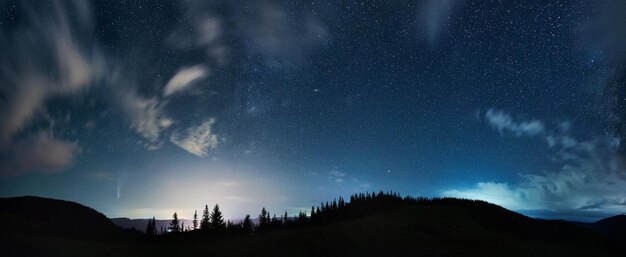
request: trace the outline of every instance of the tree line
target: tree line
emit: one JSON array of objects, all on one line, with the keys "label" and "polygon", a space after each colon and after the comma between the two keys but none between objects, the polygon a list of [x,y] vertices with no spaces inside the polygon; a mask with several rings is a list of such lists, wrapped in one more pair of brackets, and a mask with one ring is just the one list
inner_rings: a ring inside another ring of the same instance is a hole
[{"label": "tree line", "polygon": [[149,219],[145,233],[151,236],[165,234],[187,232],[211,234],[248,234],[261,231],[274,230],[292,227],[298,227],[329,223],[394,209],[407,204],[426,203],[437,199],[409,196],[403,197],[392,191],[385,192],[381,191],[355,194],[351,195],[348,202],[342,196],[331,201],[323,202],[316,206],[312,206],[310,211],[300,211],[292,217],[285,211],[282,215],[272,214],[263,206],[255,223],[249,214],[242,220],[236,223],[225,219],[217,203],[210,212],[206,204],[199,219],[197,209],[194,213],[192,223],[186,227],[178,218],[178,213],[174,213],[168,227],[157,230],[155,218]]}]

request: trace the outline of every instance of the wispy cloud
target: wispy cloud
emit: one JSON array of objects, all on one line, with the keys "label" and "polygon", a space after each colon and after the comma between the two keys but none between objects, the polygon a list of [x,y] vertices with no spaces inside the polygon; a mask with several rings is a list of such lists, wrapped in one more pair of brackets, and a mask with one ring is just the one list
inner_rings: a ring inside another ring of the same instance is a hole
[{"label": "wispy cloud", "polygon": [[435,45],[439,39],[441,32],[447,27],[453,13],[458,6],[461,0],[426,0],[421,2],[419,9],[417,18],[420,29],[431,46]]},{"label": "wispy cloud", "polygon": [[30,172],[53,173],[61,171],[72,163],[79,150],[78,144],[63,141],[55,138],[48,132],[41,131],[27,139],[18,141],[9,147],[6,158],[2,158],[0,165],[0,175],[22,175]]},{"label": "wispy cloud", "polygon": [[493,109],[489,109],[485,114],[485,118],[488,123],[495,128],[501,133],[505,131],[511,132],[518,136],[526,135],[530,136],[534,136],[544,132],[545,128],[544,124],[540,121],[536,120],[526,121],[514,121],[511,115],[505,112]]},{"label": "wispy cloud", "polygon": [[[486,200],[514,210],[570,210],[586,211],[590,210],[617,213],[626,211],[626,164],[623,157],[614,152],[600,139],[582,141],[574,138],[568,134],[571,124],[561,124],[555,129],[549,130],[543,126],[522,126],[523,122],[514,121],[507,115],[502,112],[491,111],[491,115],[502,130],[512,131],[516,135],[541,135],[546,141],[552,152],[550,159],[556,162],[560,168],[543,172],[538,174],[520,174],[521,182],[515,183],[481,182],[472,188],[446,190],[442,195],[447,196]],[[543,123],[535,121],[538,125]],[[531,129],[523,128],[534,127]]]},{"label": "wispy cloud", "polygon": [[337,183],[343,183],[346,176],[347,175],[343,172],[337,170],[333,170],[329,172],[329,178],[333,180]]},{"label": "wispy cloud", "polygon": [[130,127],[144,139],[146,147],[151,150],[159,149],[162,144],[161,136],[162,132],[173,124],[173,120],[164,114],[163,105],[157,98],[143,98],[132,91],[128,91],[121,96],[122,100],[122,107],[127,114],[130,120]]},{"label": "wispy cloud", "polygon": [[251,50],[258,51],[268,57],[277,59],[291,65],[297,65],[298,59],[307,55],[309,51],[321,46],[328,40],[329,36],[323,23],[310,12],[304,11],[302,15],[295,15],[282,5],[268,1],[261,1],[256,4],[257,9],[251,19],[244,21],[249,41],[247,41],[253,44],[249,46]]},{"label": "wispy cloud", "polygon": [[[0,40],[0,85],[0,92],[9,100],[0,102],[0,142],[7,144],[13,136],[29,125],[33,120],[35,115],[45,109],[45,101],[51,98],[77,93],[89,86],[96,77],[103,73],[104,67],[101,54],[89,44],[77,41],[78,35],[90,33],[91,28],[90,13],[84,2],[71,2],[67,3],[51,2],[51,10],[24,6],[27,18],[18,32],[4,35],[6,40]],[[70,17],[80,18],[70,23]]]},{"label": "wispy cloud", "polygon": [[208,68],[204,65],[197,65],[195,66],[187,67],[183,68],[176,73],[169,81],[166,85],[164,89],[163,95],[166,97],[176,92],[181,91],[189,87],[196,81],[206,77],[210,74]]},{"label": "wispy cloud", "polygon": [[216,119],[210,118],[198,126],[187,129],[186,135],[182,136],[177,133],[173,133],[171,137],[170,136],[170,141],[180,147],[189,152],[199,157],[208,157],[208,151],[217,147],[219,142],[217,135],[212,132],[212,127]]},{"label": "wispy cloud", "polygon": [[[47,114],[46,101],[60,97],[75,96],[88,89],[106,70],[102,54],[93,44],[90,34],[93,29],[88,3],[77,1],[70,2],[52,1],[45,7],[27,2],[17,3],[22,15],[21,23],[17,24],[13,33],[1,33],[0,50],[0,94],[4,100],[0,102],[0,173],[23,174],[34,171],[43,172],[56,172],[61,171],[70,164],[78,150],[77,144],[56,139],[51,132],[41,132],[44,126],[55,122]],[[50,122],[38,122],[45,119]]]}]

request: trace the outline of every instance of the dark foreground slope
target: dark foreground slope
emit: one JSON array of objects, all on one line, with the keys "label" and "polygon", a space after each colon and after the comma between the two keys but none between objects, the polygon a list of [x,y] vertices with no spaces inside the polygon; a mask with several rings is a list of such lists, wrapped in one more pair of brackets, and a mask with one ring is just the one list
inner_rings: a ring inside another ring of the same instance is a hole
[{"label": "dark foreground slope", "polygon": [[[299,226],[284,227],[267,231],[261,231],[243,235],[207,235],[196,232],[186,232],[148,238],[121,237],[117,238],[79,238],[62,235],[56,237],[35,235],[17,237],[9,236],[2,241],[3,256],[217,256],[624,256],[620,249],[603,235],[592,230],[565,222],[535,220],[484,202],[450,199],[441,199],[397,204],[392,208],[378,208],[375,202],[361,204],[371,211],[356,214],[339,211],[335,213],[340,219]],[[91,226],[88,222],[73,226]],[[8,221],[2,218],[2,225]]]},{"label": "dark foreground slope", "polygon": [[591,223],[576,223],[578,225],[592,229],[608,237],[617,243],[626,246],[626,215],[619,215],[607,218]]},{"label": "dark foreground slope", "polygon": [[100,240],[112,238],[122,233],[122,229],[116,226],[104,215],[90,208],[77,203],[66,201],[38,197],[26,196],[27,197],[4,198],[0,198],[0,220],[1,224],[0,229],[3,235],[20,235],[50,237],[62,237]]}]

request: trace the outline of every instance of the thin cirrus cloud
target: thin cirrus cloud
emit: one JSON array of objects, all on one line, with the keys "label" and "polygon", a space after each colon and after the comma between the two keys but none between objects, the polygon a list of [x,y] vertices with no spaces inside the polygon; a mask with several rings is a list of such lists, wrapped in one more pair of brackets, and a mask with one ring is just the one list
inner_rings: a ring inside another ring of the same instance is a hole
[{"label": "thin cirrus cloud", "polygon": [[517,183],[504,183],[489,181],[478,182],[473,188],[457,189],[450,189],[443,192],[444,196],[486,200],[514,210],[542,210],[576,212],[582,212],[593,211],[611,213],[620,213],[626,211],[626,192],[622,189],[626,188],[626,165],[620,155],[612,150],[599,139],[583,141],[577,140],[568,134],[571,124],[562,122],[557,128],[549,130],[544,126],[525,126],[520,124],[544,124],[539,121],[517,121],[510,119],[511,115],[505,112],[496,110],[491,110],[484,115],[487,121],[502,132],[511,133],[517,137],[522,136],[537,137],[546,141],[548,147],[552,152],[551,159],[557,163],[560,168],[546,171],[538,174],[520,174],[521,182]]},{"label": "thin cirrus cloud", "polygon": [[208,156],[208,151],[217,147],[219,142],[217,135],[212,132],[212,127],[215,122],[215,118],[210,118],[198,126],[187,129],[185,135],[180,135],[179,133],[175,133],[170,137],[170,141],[174,144],[189,152],[190,153],[202,158]]},{"label": "thin cirrus cloud", "polygon": [[186,67],[178,71],[169,81],[166,85],[164,89],[163,95],[166,97],[171,95],[177,92],[182,91],[190,87],[194,82],[206,77],[210,74],[209,69],[204,65],[195,65],[197,66]]}]

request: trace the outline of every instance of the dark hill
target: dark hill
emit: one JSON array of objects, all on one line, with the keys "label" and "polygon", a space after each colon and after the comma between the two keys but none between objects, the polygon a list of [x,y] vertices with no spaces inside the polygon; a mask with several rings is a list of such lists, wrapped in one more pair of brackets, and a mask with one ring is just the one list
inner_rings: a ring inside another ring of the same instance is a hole
[{"label": "dark hill", "polygon": [[116,226],[104,215],[95,210],[77,203],[66,201],[38,197],[27,196],[23,197],[5,198],[0,198],[0,232],[5,235],[22,235],[48,237],[78,238],[85,239],[109,239],[119,234],[122,230]]},{"label": "dark hill", "polygon": [[626,246],[626,215],[618,215],[607,218],[591,223],[578,223],[579,225],[590,228],[599,232],[612,239],[618,243],[622,245]]},{"label": "dark hill", "polygon": [[601,231],[609,235],[613,236],[617,238],[626,239],[626,215],[619,215],[607,218],[606,218],[593,223],[596,228]]},{"label": "dark hill", "polygon": [[[120,230],[101,214],[81,205],[69,202],[38,198],[23,198],[1,199],[2,213],[3,238],[2,242],[3,256],[516,256],[625,256],[623,251],[613,242],[594,230],[563,221],[536,220],[486,202],[454,199],[429,199],[401,198],[395,195],[380,194],[351,199],[351,202],[334,207],[334,203],[324,211],[303,222],[262,229],[249,233],[238,233],[206,234],[199,231],[174,233],[135,240],[120,239],[116,240],[105,239],[111,232]],[[39,233],[39,228],[44,228],[45,233]],[[25,233],[31,233],[28,237],[21,236]],[[30,224],[25,226],[18,223]]]}]

